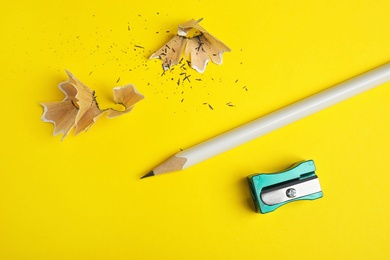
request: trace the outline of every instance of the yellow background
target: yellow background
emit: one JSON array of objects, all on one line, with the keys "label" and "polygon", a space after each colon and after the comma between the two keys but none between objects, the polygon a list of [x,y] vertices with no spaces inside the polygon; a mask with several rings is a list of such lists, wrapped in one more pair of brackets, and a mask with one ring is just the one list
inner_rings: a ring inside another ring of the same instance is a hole
[{"label": "yellow background", "polygon": [[[385,63],[390,59],[390,4],[388,0],[364,1],[208,1],[7,1],[2,4],[1,27],[1,105],[2,109],[0,181],[0,259],[356,259],[390,259],[389,191],[390,177],[389,102],[390,84],[383,85],[183,171],[141,180],[141,176],[176,152]],[[43,110],[39,102],[58,101],[64,97],[57,85],[67,79],[65,68],[95,91],[103,108],[111,105],[113,87],[133,83],[146,98],[137,105],[131,113],[114,119],[101,118],[87,133],[71,134],[61,142],[61,136],[52,137],[53,125],[40,120]],[[179,69],[162,76],[161,61],[146,59],[175,34],[178,24],[203,17],[201,25],[231,48],[232,52],[223,54],[224,62],[221,66],[209,64],[203,75],[187,69],[191,81],[177,85]],[[325,198],[291,203],[267,215],[255,213],[245,176],[255,173],[278,171],[302,159],[314,159]]]}]

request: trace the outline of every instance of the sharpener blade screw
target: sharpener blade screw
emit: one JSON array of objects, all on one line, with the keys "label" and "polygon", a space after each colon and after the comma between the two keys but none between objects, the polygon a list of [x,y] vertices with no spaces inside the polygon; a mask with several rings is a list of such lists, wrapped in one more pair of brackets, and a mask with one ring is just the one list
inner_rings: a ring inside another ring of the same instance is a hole
[{"label": "sharpener blade screw", "polygon": [[296,196],[296,189],[292,188],[290,188],[286,190],[286,193],[287,197],[291,198],[295,198]]}]

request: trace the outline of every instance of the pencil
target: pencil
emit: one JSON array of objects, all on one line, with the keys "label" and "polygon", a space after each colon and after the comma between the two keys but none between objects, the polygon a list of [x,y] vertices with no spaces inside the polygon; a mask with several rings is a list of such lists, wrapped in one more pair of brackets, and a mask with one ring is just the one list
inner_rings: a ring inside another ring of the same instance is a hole
[{"label": "pencil", "polygon": [[326,108],[386,82],[390,81],[390,63],[386,64],[318,93],[262,117],[194,146],[180,152],[170,158],[142,177],[141,178],[149,177],[169,172],[180,171],[214,156],[280,128],[314,113]]}]

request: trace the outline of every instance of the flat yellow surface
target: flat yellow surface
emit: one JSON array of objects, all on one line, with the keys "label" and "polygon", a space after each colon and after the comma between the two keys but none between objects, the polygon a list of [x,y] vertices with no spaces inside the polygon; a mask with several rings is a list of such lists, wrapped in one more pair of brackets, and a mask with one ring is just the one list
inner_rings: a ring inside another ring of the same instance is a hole
[{"label": "flat yellow surface", "polygon": [[[0,259],[390,259],[390,231],[390,159],[390,84],[385,84],[183,171],[141,180],[141,176],[176,152],[388,62],[390,57],[390,4],[388,0],[344,1],[170,1],[7,1],[2,4],[1,26],[1,102],[2,112],[0,175]],[[67,79],[65,68],[96,92],[99,103],[106,108],[112,104],[112,88],[132,83],[146,97],[128,114],[114,119],[100,118],[87,133],[76,135],[72,133],[61,142],[61,136],[52,137],[53,125],[40,120],[43,110],[39,102],[58,101],[64,97],[57,85]],[[267,215],[255,214],[246,179],[249,174],[282,170],[293,163],[305,159],[314,159],[324,194],[323,199],[291,203]],[[176,33],[178,24],[203,17],[201,25],[231,48],[232,52],[223,54],[224,63],[220,66],[210,63],[203,75],[186,68],[191,81],[177,82],[183,72],[179,67],[162,75],[161,61],[147,58]]]}]

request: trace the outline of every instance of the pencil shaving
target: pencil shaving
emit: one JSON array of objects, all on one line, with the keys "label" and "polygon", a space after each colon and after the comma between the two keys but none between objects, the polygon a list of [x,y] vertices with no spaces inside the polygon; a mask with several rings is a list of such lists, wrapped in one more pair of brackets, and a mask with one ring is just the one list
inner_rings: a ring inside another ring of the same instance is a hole
[{"label": "pencil shaving", "polygon": [[137,91],[133,85],[127,85],[123,87],[118,87],[114,88],[114,102],[123,106],[123,110],[117,110],[112,108],[104,109],[99,108],[94,91],[90,89],[80,81],[70,72],[66,71],[69,78],[67,81],[59,84],[60,90],[65,94],[65,98],[61,101],[55,102],[45,102],[40,104],[44,107],[44,112],[41,118],[44,122],[49,122],[54,124],[54,130],[53,135],[63,134],[62,140],[65,138],[71,129],[75,128],[75,136],[82,131],[87,131],[103,113],[107,112],[107,118],[115,117],[129,112],[134,106],[134,105],[145,97]]},{"label": "pencil shaving", "polygon": [[156,52],[151,55],[150,59],[157,58],[161,59],[163,63],[163,69],[166,70],[170,68],[172,66],[178,64],[179,61],[182,55],[183,50],[185,46],[185,42],[186,38],[182,37],[183,36],[176,35],[166,44],[162,47]]},{"label": "pencil shaving", "polygon": [[190,21],[178,26],[178,34],[175,36],[166,44],[150,56],[150,59],[157,58],[161,59],[163,63],[163,67],[164,71],[177,64],[182,57],[189,57],[191,67],[200,73],[204,72],[208,63],[210,60],[218,65],[222,65],[222,53],[231,51],[229,47],[209,33],[202,27],[198,24],[202,19],[197,20],[191,19]]}]

